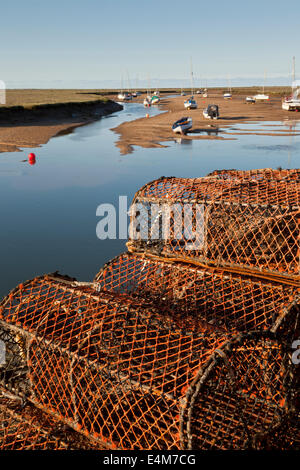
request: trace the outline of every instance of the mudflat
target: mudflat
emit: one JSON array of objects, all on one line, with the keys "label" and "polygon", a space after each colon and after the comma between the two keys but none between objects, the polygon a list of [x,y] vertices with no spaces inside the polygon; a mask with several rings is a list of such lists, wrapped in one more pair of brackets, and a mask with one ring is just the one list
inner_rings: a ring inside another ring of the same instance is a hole
[{"label": "mudflat", "polygon": [[[168,141],[179,139],[235,139],[241,134],[278,135],[291,135],[298,134],[293,123],[300,119],[300,113],[284,111],[281,107],[283,92],[270,93],[270,100],[253,104],[246,104],[247,90],[234,93],[232,99],[226,101],[223,97],[223,91],[217,90],[209,90],[207,99],[196,94],[198,109],[189,111],[184,108],[184,101],[190,96],[170,95],[171,91],[163,93],[159,105],[162,113],[153,117],[146,117],[148,111],[145,106],[145,117],[123,123],[112,130],[118,134],[119,138],[116,144],[122,154],[132,153],[135,145],[146,148],[167,146]],[[31,148],[46,144],[50,138],[62,133],[68,132],[77,127],[98,119],[102,116],[122,109],[122,105],[117,103],[118,98],[115,92],[106,90],[59,90],[7,90],[6,105],[0,105],[0,152],[16,151],[22,148]],[[193,126],[186,136],[174,134],[171,127],[174,122],[185,116],[190,116],[193,120]],[[215,104],[219,106],[220,118],[216,120],[208,120],[203,117],[202,111],[209,104]],[[265,124],[264,129],[246,125],[268,120],[272,125]],[[146,95],[144,94],[134,100],[141,103]],[[234,125],[242,123],[246,124],[241,128]]]},{"label": "mudflat", "polygon": [[47,143],[51,137],[97,119],[102,116],[122,109],[122,106],[112,101],[102,93],[96,90],[8,90],[6,94],[6,104],[0,106],[0,152],[16,151],[22,148],[36,147],[43,144]]}]

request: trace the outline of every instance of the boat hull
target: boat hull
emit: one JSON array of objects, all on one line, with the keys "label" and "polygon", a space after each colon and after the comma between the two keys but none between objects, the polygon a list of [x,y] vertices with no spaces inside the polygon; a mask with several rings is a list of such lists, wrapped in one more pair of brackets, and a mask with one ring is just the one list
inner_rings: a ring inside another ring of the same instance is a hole
[{"label": "boat hull", "polygon": [[269,100],[269,95],[262,94],[258,94],[254,96],[254,97],[256,101],[259,100],[263,101],[268,100]]},{"label": "boat hull", "polygon": [[175,122],[172,127],[173,132],[179,134],[186,134],[188,130],[192,128],[192,120],[191,118],[187,118],[184,122],[183,120]]},{"label": "boat hull", "polygon": [[197,109],[197,103],[195,102],[186,101],[185,103],[184,101],[184,107],[187,109]]},{"label": "boat hull", "polygon": [[292,111],[300,111],[300,100],[292,100],[288,101],[284,101],[282,104],[282,108],[283,110]]}]

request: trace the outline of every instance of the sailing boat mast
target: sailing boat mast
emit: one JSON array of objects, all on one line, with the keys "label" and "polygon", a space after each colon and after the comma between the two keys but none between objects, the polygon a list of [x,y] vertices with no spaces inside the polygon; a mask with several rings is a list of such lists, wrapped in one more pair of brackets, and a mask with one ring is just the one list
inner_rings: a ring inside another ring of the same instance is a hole
[{"label": "sailing boat mast", "polygon": [[193,98],[194,93],[193,78],[193,73],[192,60],[192,56],[190,60],[191,64],[191,94]]},{"label": "sailing boat mast", "polygon": [[295,75],[296,77],[295,70],[295,56],[293,56],[292,69],[292,81],[295,82]]},{"label": "sailing boat mast", "polygon": [[227,77],[228,79],[228,90],[231,94],[231,87],[230,76],[229,73]]},{"label": "sailing boat mast", "polygon": [[266,71],[264,71],[264,77],[263,90],[263,94],[265,94],[265,87],[266,75]]}]

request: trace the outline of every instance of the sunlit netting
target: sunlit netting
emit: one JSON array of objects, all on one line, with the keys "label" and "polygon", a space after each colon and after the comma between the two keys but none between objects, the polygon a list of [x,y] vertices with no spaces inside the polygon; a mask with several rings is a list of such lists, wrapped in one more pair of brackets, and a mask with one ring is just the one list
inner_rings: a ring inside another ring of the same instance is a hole
[{"label": "sunlit netting", "polygon": [[[258,279],[252,280],[237,274],[215,273],[198,267],[149,259],[139,254],[124,253],[106,264],[95,277],[95,281],[101,291],[106,291],[141,299],[156,308],[163,315],[170,312],[183,325],[204,323],[206,329],[213,329],[218,328],[225,332],[237,332],[276,327],[282,320],[285,315],[286,309],[293,301],[299,289],[287,285],[262,281]],[[295,331],[294,323],[297,316],[293,315],[289,320],[290,324],[285,326],[287,331]]]},{"label": "sunlit netting", "polygon": [[59,450],[84,449],[97,448],[82,435],[75,432],[74,430],[59,422],[48,414],[43,413],[31,404],[27,403],[26,405],[14,397],[7,398],[7,394],[4,390],[0,389],[0,450]]},{"label": "sunlit netting", "polygon": [[216,170],[206,175],[216,177],[223,179],[247,179],[256,180],[275,179],[279,180],[290,179],[300,180],[300,169],[273,169],[268,168],[264,169],[257,169],[241,171],[242,170]]},{"label": "sunlit netting", "polygon": [[[176,449],[190,447],[190,430],[186,438],[185,427],[193,426],[205,398],[197,398],[195,410],[187,415],[190,405],[186,404],[208,365],[223,353],[224,344],[236,342],[222,325],[214,324],[204,317],[203,321],[187,320],[185,325],[182,317],[171,310],[162,314],[160,306],[146,299],[116,293],[97,291],[98,284],[88,285],[57,277],[44,276],[19,286],[1,303],[0,338],[6,345],[6,361],[0,370],[0,382],[9,392],[27,399],[44,412],[49,413],[59,421],[88,436],[92,441],[111,448],[130,449]],[[249,423],[252,438],[245,441],[245,427],[242,439],[233,440],[232,429],[237,418],[233,412],[234,421],[222,411],[227,405],[227,391],[221,401],[222,388],[227,384],[227,360],[219,364],[216,371],[215,406],[216,418],[223,433],[230,433],[223,443],[213,444],[216,428],[203,428],[203,437],[194,444],[197,448],[207,447],[206,441],[211,443],[211,448],[238,448],[241,440],[249,447],[257,434],[270,432],[293,416],[295,396],[293,367],[289,364],[289,357],[276,339],[258,337],[250,338],[246,334],[238,342],[245,350],[235,356],[236,386],[242,392],[246,416],[255,408],[258,417]],[[293,308],[286,308],[282,313],[284,319],[294,316]],[[289,300],[282,291],[278,296],[278,307]],[[257,409],[253,403],[254,390],[258,397]],[[267,369],[265,376],[260,374],[262,366]],[[267,383],[268,393],[264,392]]]},{"label": "sunlit netting", "polygon": [[152,256],[225,268],[237,272],[245,272],[277,278],[290,282],[299,282],[299,271],[300,183],[299,172],[285,172],[283,177],[280,171],[267,171],[265,176],[261,169],[251,172],[220,172],[208,177],[192,179],[176,178],[161,178],[147,184],[136,193],[131,211],[131,226],[130,239],[127,245],[130,251],[143,253]]},{"label": "sunlit netting", "polygon": [[286,408],[289,408],[289,393],[292,393],[291,378],[287,373],[289,359],[289,354],[282,344],[269,338],[250,334],[246,339],[235,338],[214,353],[206,365],[205,370],[198,373],[189,389],[186,402],[181,421],[181,430],[185,446],[190,449],[200,448],[205,449],[260,448],[262,440],[266,448],[272,441],[273,433],[277,432],[278,438],[286,442],[287,438],[285,426],[289,426],[288,414]]}]

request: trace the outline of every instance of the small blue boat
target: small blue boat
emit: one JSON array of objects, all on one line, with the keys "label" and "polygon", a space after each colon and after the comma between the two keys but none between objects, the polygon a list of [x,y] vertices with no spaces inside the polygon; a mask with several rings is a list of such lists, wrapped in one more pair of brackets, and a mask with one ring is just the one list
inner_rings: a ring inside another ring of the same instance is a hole
[{"label": "small blue boat", "polygon": [[188,117],[183,117],[177,121],[172,125],[172,129],[174,133],[178,133],[185,134],[192,126],[192,118]]}]

